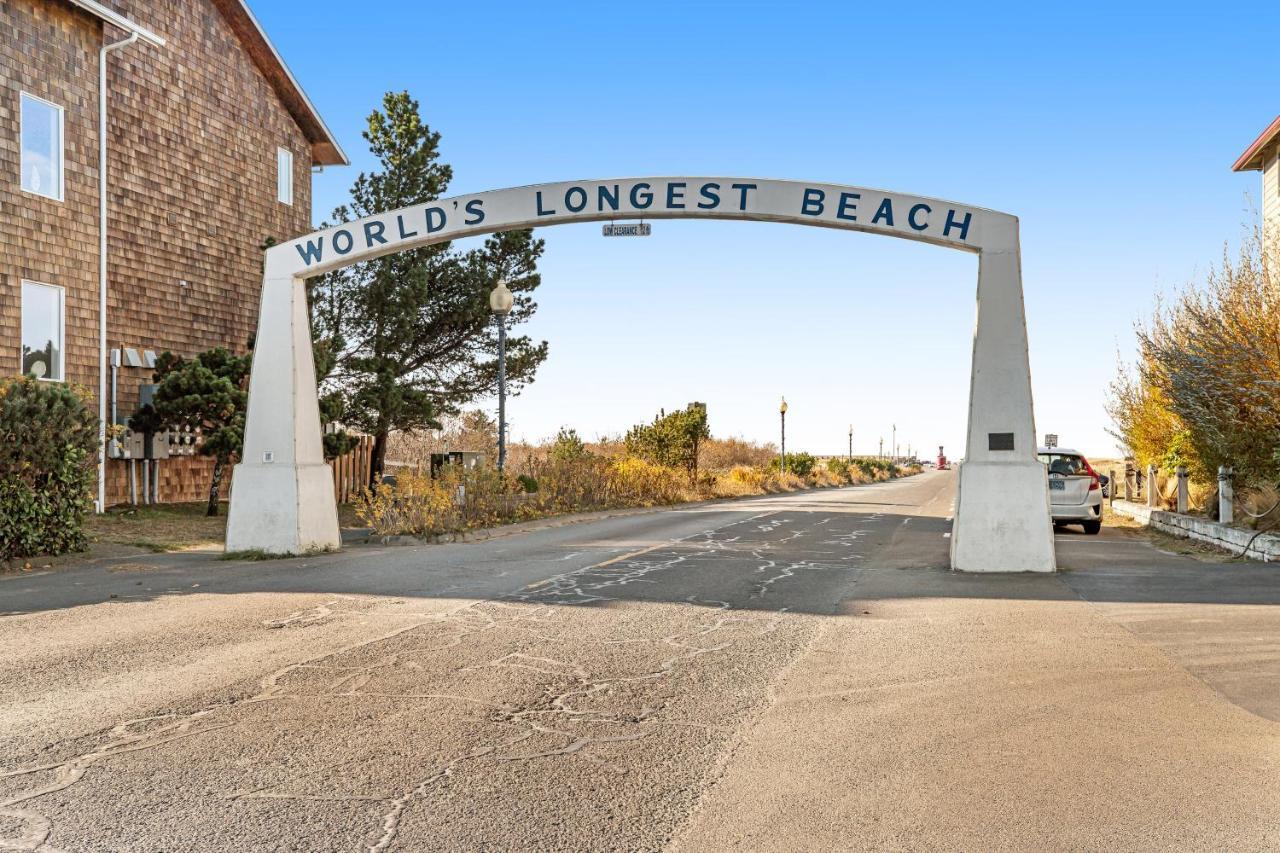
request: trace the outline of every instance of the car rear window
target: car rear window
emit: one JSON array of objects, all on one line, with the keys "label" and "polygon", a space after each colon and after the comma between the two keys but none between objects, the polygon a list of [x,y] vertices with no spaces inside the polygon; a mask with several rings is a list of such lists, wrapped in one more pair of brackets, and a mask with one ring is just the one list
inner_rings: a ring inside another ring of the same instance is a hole
[{"label": "car rear window", "polygon": [[1088,471],[1084,458],[1078,455],[1070,454],[1059,454],[1043,453],[1039,455],[1040,461],[1047,465],[1050,474],[1056,474],[1065,476],[1080,475],[1087,475]]}]

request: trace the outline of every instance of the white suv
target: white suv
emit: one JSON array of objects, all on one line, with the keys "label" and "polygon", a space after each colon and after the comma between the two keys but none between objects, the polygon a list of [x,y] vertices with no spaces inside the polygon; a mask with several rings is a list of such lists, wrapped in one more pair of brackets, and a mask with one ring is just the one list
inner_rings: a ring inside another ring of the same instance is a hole
[{"label": "white suv", "polygon": [[1052,520],[1054,524],[1080,523],[1086,534],[1098,534],[1101,526],[1103,495],[1099,477],[1082,454],[1069,448],[1038,448],[1038,458],[1048,467],[1048,481]]}]

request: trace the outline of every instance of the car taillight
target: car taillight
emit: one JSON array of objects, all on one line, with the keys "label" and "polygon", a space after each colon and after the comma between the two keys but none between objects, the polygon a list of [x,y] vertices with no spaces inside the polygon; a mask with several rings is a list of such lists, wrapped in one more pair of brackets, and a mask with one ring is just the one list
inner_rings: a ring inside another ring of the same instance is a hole
[{"label": "car taillight", "polygon": [[1083,463],[1090,477],[1089,491],[1097,490],[1101,488],[1100,480],[1098,475],[1087,460],[1081,457]]}]

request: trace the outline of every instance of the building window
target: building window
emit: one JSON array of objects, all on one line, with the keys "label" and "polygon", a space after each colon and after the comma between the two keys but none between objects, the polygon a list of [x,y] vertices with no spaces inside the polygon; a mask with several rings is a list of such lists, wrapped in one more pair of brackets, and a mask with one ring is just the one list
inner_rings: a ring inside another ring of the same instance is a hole
[{"label": "building window", "polygon": [[62,288],[23,280],[21,287],[21,366],[23,375],[34,375],[38,378],[61,381],[64,377],[64,292]]},{"label": "building window", "polygon": [[59,201],[63,201],[63,111],[61,107],[22,92],[20,116],[21,156],[21,187],[23,191],[44,196]]},{"label": "building window", "polygon": [[288,205],[293,205],[293,156],[291,152],[283,148],[278,148],[278,175],[277,179],[278,201]]}]

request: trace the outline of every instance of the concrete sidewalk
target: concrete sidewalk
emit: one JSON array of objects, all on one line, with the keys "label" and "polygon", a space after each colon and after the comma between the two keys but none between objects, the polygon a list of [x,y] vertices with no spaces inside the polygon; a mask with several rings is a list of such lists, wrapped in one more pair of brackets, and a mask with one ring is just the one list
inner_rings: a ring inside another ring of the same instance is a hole
[{"label": "concrete sidewalk", "polygon": [[[1077,568],[1056,579],[974,578],[941,573],[878,571],[864,575],[843,619],[828,622],[820,639],[775,688],[776,701],[743,740],[678,841],[682,850],[1276,850],[1280,845],[1280,660],[1280,607],[1161,602],[1143,605],[1080,600],[1076,584],[1108,598],[1099,578]],[[1209,648],[1235,668],[1238,691],[1223,690],[1196,672],[1197,656]],[[1148,629],[1157,618],[1197,637],[1190,646],[1172,643]],[[1259,642],[1232,646],[1236,620],[1243,620]],[[1136,542],[1149,569],[1165,563],[1164,555]],[[1214,572],[1199,563],[1179,569]]]}]

